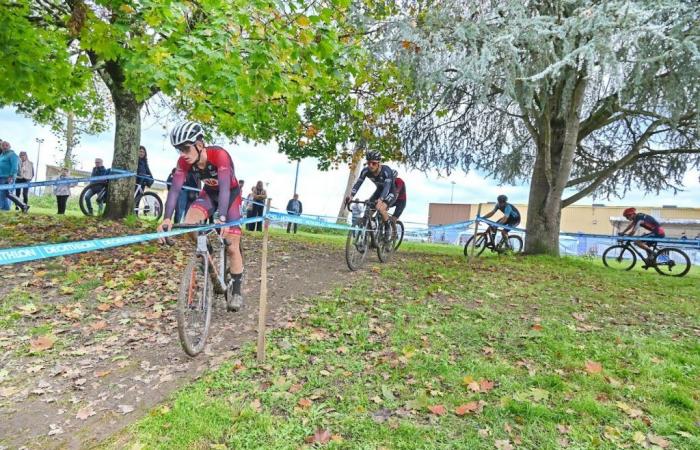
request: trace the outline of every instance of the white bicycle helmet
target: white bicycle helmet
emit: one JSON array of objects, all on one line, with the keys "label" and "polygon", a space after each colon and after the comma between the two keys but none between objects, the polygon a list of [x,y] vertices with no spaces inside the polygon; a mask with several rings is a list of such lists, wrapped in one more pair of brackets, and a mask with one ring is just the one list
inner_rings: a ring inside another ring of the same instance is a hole
[{"label": "white bicycle helmet", "polygon": [[171,145],[175,147],[187,143],[193,143],[197,140],[203,138],[204,134],[204,130],[201,124],[191,121],[185,121],[175,126],[170,133],[170,137]]}]

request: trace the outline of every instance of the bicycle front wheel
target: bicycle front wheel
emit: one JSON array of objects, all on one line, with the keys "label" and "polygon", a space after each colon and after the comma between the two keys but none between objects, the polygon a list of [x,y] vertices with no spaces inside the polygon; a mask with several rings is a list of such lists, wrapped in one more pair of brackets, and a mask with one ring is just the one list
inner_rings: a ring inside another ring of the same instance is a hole
[{"label": "bicycle front wheel", "polygon": [[195,356],[201,352],[205,346],[211,319],[211,311],[213,296],[213,289],[212,284],[208,278],[209,274],[208,267],[201,255],[195,255],[188,264],[182,276],[176,314],[179,338],[184,351],[190,356]]},{"label": "bicycle front wheel", "polygon": [[654,268],[660,275],[681,277],[687,274],[691,267],[690,257],[684,252],[676,248],[666,248],[658,250],[656,255]]},{"label": "bicycle front wheel", "polygon": [[369,249],[369,238],[367,229],[363,228],[359,230],[350,230],[347,237],[345,251],[346,261],[348,266],[351,271],[355,271],[362,267]]},{"label": "bicycle front wheel", "polygon": [[[482,254],[486,248],[487,240],[486,234],[482,232],[477,234],[470,237],[465,244],[464,249],[464,256],[478,256]],[[474,250],[470,250],[470,246],[474,246]]]},{"label": "bicycle front wheel", "polygon": [[159,196],[153,192],[146,192],[142,195],[135,198],[135,213],[137,216],[152,219],[159,220],[163,212],[163,205]]},{"label": "bicycle front wheel", "polygon": [[602,257],[603,262],[605,266],[614,269],[627,271],[632,269],[636,262],[636,254],[628,247],[624,245],[614,245],[605,250]]}]

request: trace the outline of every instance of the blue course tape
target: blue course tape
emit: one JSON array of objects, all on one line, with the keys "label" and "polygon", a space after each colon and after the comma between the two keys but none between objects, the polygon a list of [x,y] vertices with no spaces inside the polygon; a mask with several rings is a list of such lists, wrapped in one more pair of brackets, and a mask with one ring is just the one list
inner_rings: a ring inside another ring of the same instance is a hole
[{"label": "blue course tape", "polygon": [[160,238],[174,236],[197,231],[240,225],[262,221],[263,217],[249,218],[221,224],[216,224],[188,229],[181,229],[164,232],[109,238],[105,238],[83,241],[25,247],[12,248],[0,250],[0,265],[5,265],[25,262],[92,251],[106,249],[143,242]]},{"label": "blue course tape", "polygon": [[134,173],[129,172],[113,170],[117,174],[83,178],[70,178],[49,180],[38,182],[34,182],[10,184],[4,184],[0,185],[0,190],[12,190],[16,188],[23,188],[45,186],[49,186],[69,184],[75,184],[85,182],[103,181],[108,180],[124,178],[134,176]]},{"label": "blue course tape", "polygon": [[326,228],[346,230],[360,230],[360,228],[347,225],[327,222],[319,218],[314,218],[301,215],[295,215],[270,211],[265,215],[272,221],[297,223],[298,224]]},{"label": "blue course tape", "polygon": [[[560,235],[578,237],[595,238],[615,240],[640,241],[645,241],[662,243],[667,244],[679,244],[690,247],[696,247],[700,248],[700,240],[696,240],[672,238],[658,238],[654,237],[632,236],[604,235],[600,234],[561,232]],[[516,231],[526,233],[526,229],[512,227],[510,226],[495,222],[479,217],[475,220],[497,227],[503,228],[510,231]]]}]

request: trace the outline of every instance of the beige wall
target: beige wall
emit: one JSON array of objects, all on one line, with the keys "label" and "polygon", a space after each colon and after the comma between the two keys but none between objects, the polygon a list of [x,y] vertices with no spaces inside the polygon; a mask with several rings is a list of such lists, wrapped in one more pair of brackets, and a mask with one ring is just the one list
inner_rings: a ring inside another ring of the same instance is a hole
[{"label": "beige wall", "polygon": [[[621,218],[625,207],[609,206],[575,205],[562,209],[561,232],[579,232],[597,234],[612,234],[615,230],[610,218]],[[452,223],[476,218],[479,204],[439,204],[431,203],[429,207],[429,224],[434,225]],[[681,219],[700,220],[700,208],[673,208],[651,207],[636,207],[638,211],[650,214],[662,221],[666,219]],[[669,237],[677,237],[684,231],[690,239],[700,231],[700,224],[662,224]],[[525,226],[527,219],[527,205],[521,204],[515,204],[522,216],[521,227]],[[495,203],[481,203],[481,216],[494,209]],[[493,218],[496,219],[500,217],[500,213],[496,213]]]}]

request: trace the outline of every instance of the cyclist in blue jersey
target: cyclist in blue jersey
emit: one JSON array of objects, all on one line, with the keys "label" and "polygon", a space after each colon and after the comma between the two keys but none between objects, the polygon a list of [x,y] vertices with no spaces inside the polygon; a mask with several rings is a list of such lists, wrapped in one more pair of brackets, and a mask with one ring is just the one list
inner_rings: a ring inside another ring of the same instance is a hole
[{"label": "cyclist in blue jersey", "polygon": [[394,235],[396,226],[394,220],[389,220],[389,215],[387,210],[395,205],[397,199],[395,182],[396,171],[392,170],[389,166],[381,164],[381,154],[377,151],[368,151],[366,155],[367,167],[363,168],[357,180],[351,190],[351,194],[345,198],[346,205],[360,188],[366,178],[368,178],[376,185],[376,190],[369,200],[376,201],[376,209],[380,214],[385,224],[390,222]]},{"label": "cyclist in blue jersey", "polygon": [[[623,216],[631,223],[618,235],[623,236],[629,234],[630,236],[635,234],[641,227],[649,232],[642,235],[642,237],[663,238],[665,237],[665,232],[656,219],[650,215],[642,213],[637,213],[636,208],[628,208],[623,211]],[[654,258],[652,256],[652,250],[644,241],[637,241],[633,243],[646,251],[647,255],[646,264],[650,265]]]},{"label": "cyclist in blue jersey", "polygon": [[[520,212],[518,210],[515,206],[507,202],[508,199],[506,195],[499,195],[497,198],[497,202],[493,210],[482,217],[482,218],[487,219],[493,216],[498,211],[502,212],[504,215],[495,222],[515,228],[520,224],[521,218]],[[508,239],[508,230],[502,227],[501,232],[503,239]]]}]

